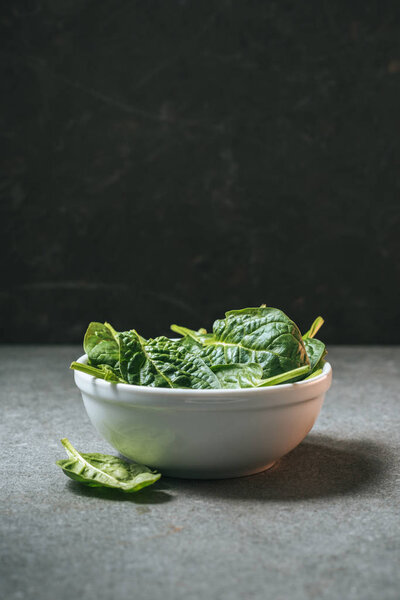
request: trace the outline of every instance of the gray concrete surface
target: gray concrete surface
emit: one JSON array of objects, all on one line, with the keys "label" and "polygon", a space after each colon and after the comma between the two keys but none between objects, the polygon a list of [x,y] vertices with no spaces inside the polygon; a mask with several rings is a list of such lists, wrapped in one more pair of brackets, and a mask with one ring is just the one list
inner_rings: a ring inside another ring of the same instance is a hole
[{"label": "gray concrete surface", "polygon": [[67,364],[81,352],[75,347],[7,347],[0,348],[1,406],[1,572],[0,597],[4,600],[70,600],[100,600],[263,599],[284,600],[323,599],[398,600],[400,596],[399,444],[400,440],[400,348],[331,347],[329,357],[334,369],[334,382],[315,428],[305,441],[269,472],[242,479],[218,481],[192,481],[162,479],[156,486],[135,496],[85,488],[67,479],[54,463],[65,454],[58,440],[65,435],[82,451],[112,451],[96,434],[86,415]]}]

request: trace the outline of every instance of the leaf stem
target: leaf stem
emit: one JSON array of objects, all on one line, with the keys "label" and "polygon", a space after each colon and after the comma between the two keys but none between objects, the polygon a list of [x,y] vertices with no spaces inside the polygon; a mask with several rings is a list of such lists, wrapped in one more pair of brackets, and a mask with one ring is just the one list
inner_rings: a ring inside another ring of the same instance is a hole
[{"label": "leaf stem", "polygon": [[324,369],[320,368],[315,371],[308,376],[304,378],[304,382],[306,380],[309,380],[321,374],[322,374],[323,370]]},{"label": "leaf stem", "polygon": [[174,324],[173,323],[170,327],[170,328],[173,332],[177,333],[184,337],[184,336],[188,336],[194,340],[199,342],[199,340],[196,334],[198,333],[188,328]]},{"label": "leaf stem", "polygon": [[60,440],[62,444],[71,458],[75,458],[77,460],[86,467],[88,467],[96,472],[101,473],[104,477],[108,477],[110,480],[120,484],[121,488],[122,487],[127,485],[122,482],[120,482],[114,477],[108,473],[101,469],[96,468],[93,464],[89,463],[72,445],[66,437]]},{"label": "leaf stem", "polygon": [[104,379],[104,373],[102,370],[87,364],[81,363],[74,361],[73,361],[70,366],[71,369],[80,371],[98,378],[100,378]]},{"label": "leaf stem", "polygon": [[313,338],[324,323],[324,319],[320,316],[318,316],[314,321],[311,326],[309,330],[303,335],[303,339],[312,338]]},{"label": "leaf stem", "polygon": [[71,457],[80,458],[80,456],[78,452],[75,449],[67,438],[60,439],[62,444],[66,450],[68,455]]},{"label": "leaf stem", "polygon": [[308,373],[310,369],[310,365],[306,365],[274,376],[264,380],[259,384],[258,383],[257,387],[263,387],[275,385],[279,384],[294,378]]}]

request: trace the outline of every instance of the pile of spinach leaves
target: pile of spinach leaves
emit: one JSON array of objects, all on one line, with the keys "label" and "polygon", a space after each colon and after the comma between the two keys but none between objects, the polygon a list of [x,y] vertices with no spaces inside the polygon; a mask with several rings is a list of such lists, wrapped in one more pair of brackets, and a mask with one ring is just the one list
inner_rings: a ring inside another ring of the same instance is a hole
[{"label": "pile of spinach leaves", "polygon": [[145,339],[135,330],[118,332],[108,323],[91,322],[86,332],[83,346],[88,358],[87,364],[73,362],[70,367],[110,382],[155,387],[197,389],[245,388],[268,386],[297,381],[319,375],[322,371],[326,349],[324,344],[314,337],[324,322],[321,316],[316,319],[309,330],[302,336],[296,324],[280,310],[263,305],[259,307],[228,311],[223,319],[215,320],[211,334],[202,328],[196,331],[177,325],[171,325],[171,330],[182,337],[177,340],[162,336],[154,339]]}]

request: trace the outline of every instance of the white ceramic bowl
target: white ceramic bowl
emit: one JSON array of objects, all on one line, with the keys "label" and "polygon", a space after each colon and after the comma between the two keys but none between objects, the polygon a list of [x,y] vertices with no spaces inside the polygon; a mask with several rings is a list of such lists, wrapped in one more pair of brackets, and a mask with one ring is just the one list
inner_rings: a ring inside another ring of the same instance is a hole
[{"label": "white ceramic bowl", "polygon": [[[135,461],[157,469],[164,475],[188,478],[226,478],[250,475],[271,467],[275,461],[297,446],[305,437],[312,427],[320,411],[325,395],[331,384],[332,372],[330,364],[326,362],[322,374],[307,381],[260,388],[211,390],[197,390],[157,388],[124,384],[113,384],[78,371],[74,371],[75,381],[81,392],[85,407],[91,421],[102,436],[123,455]],[[86,362],[88,356],[79,357],[78,362]]]}]

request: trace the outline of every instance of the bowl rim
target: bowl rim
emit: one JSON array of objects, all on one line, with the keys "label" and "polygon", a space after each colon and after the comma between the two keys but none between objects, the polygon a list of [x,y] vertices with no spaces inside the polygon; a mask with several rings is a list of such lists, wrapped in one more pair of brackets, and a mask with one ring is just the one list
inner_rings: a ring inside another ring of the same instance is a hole
[{"label": "bowl rim", "polygon": [[[216,388],[204,389],[180,388],[169,388],[145,386],[123,383],[115,383],[106,381],[78,370],[74,370],[75,382],[78,378],[89,384],[94,382],[105,390],[115,390],[128,391],[132,393],[138,392],[146,394],[157,395],[186,395],[190,394],[203,396],[210,395],[229,396],[227,395],[260,394],[275,394],[279,391],[284,392],[290,390],[310,388],[316,386],[329,377],[332,371],[331,363],[325,362],[322,373],[314,378],[291,383],[276,384],[271,386],[248,388],[226,388],[220,389]],[[83,354],[75,362],[86,364],[88,359],[87,354]]]}]

